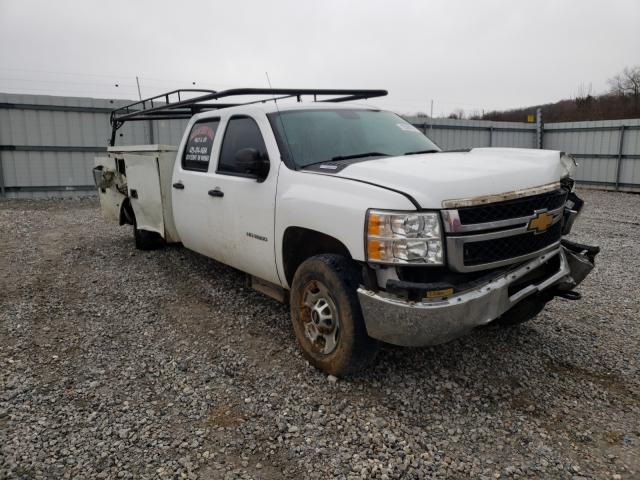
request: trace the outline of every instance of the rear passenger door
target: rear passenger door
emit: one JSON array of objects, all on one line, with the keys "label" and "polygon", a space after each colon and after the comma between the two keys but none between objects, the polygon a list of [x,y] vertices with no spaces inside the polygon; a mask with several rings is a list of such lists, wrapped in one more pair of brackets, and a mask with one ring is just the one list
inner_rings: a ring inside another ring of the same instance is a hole
[{"label": "rear passenger door", "polygon": [[[210,242],[215,242],[215,258],[238,269],[274,283],[281,284],[276,270],[274,241],[274,223],[277,177],[280,160],[277,145],[266,116],[262,113],[253,116],[245,115],[233,115],[228,118],[222,135],[220,151],[213,179],[213,189],[221,193],[212,199],[208,212],[209,229],[213,234]],[[257,181],[256,178],[243,172],[236,159],[237,151],[251,147],[270,159],[269,173],[263,181]]]},{"label": "rear passenger door", "polygon": [[217,251],[215,247],[216,232],[210,231],[208,220],[211,206],[215,204],[212,197],[207,193],[214,187],[212,173],[215,168],[215,164],[220,143],[218,136],[220,118],[207,118],[196,122],[191,127],[184,142],[184,147],[175,163],[172,184],[172,203],[175,225],[183,245],[190,249],[210,257],[215,257]]}]

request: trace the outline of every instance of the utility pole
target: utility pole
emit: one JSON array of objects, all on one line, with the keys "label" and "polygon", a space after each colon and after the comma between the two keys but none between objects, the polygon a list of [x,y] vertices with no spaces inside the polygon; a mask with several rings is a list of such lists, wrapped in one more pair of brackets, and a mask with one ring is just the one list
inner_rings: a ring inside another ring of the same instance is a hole
[{"label": "utility pole", "polygon": [[543,148],[543,137],[544,131],[542,115],[542,109],[537,107],[536,112],[536,148],[541,149]]},{"label": "utility pole", "polygon": [[5,186],[4,175],[2,165],[2,159],[0,155],[0,195],[3,199],[4,198],[6,197],[6,193]]}]

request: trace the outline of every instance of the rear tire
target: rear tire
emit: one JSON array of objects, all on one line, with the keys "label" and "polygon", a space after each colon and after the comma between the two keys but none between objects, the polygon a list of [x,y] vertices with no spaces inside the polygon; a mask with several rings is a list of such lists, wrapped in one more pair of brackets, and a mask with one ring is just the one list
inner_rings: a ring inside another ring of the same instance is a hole
[{"label": "rear tire", "polygon": [[164,240],[161,235],[156,232],[146,231],[148,230],[142,230],[137,228],[137,223],[134,216],[133,228],[134,236],[135,247],[140,250],[144,251],[157,249],[164,245]]},{"label": "rear tire", "polygon": [[374,359],[378,349],[378,342],[368,336],[357,295],[357,289],[360,283],[360,275],[358,265],[351,260],[341,256],[332,254],[323,254],[309,258],[298,267],[292,283],[290,307],[293,326],[296,337],[304,355],[314,366],[326,373],[336,376],[341,376],[356,372],[368,366]]}]

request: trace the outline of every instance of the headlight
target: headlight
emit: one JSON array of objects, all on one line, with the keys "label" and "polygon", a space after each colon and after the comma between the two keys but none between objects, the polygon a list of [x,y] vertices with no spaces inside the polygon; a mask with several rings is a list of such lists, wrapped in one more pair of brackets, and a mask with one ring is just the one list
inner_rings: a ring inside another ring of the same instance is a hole
[{"label": "headlight", "polygon": [[374,210],[369,210],[367,214],[367,228],[366,241],[367,261],[376,263],[393,264],[420,264],[443,265],[443,248],[439,215],[435,212],[421,213],[386,212]]}]

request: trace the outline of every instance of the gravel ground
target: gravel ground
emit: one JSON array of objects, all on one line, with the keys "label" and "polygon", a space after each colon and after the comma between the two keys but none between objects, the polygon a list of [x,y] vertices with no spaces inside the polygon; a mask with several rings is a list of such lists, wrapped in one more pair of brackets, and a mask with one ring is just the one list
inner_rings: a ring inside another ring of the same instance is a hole
[{"label": "gravel ground", "polygon": [[589,204],[575,231],[577,239],[602,246],[598,267],[581,287],[582,302],[555,299],[537,319],[525,325],[509,328],[491,326],[444,346],[420,349],[384,348],[373,368],[355,377],[336,381],[311,368],[296,349],[286,307],[244,288],[241,273],[176,246],[145,254],[134,250],[130,228],[110,226],[101,219],[96,200],[14,201],[0,203],[0,478],[426,478],[640,478],[640,286],[640,195],[582,192]]}]

